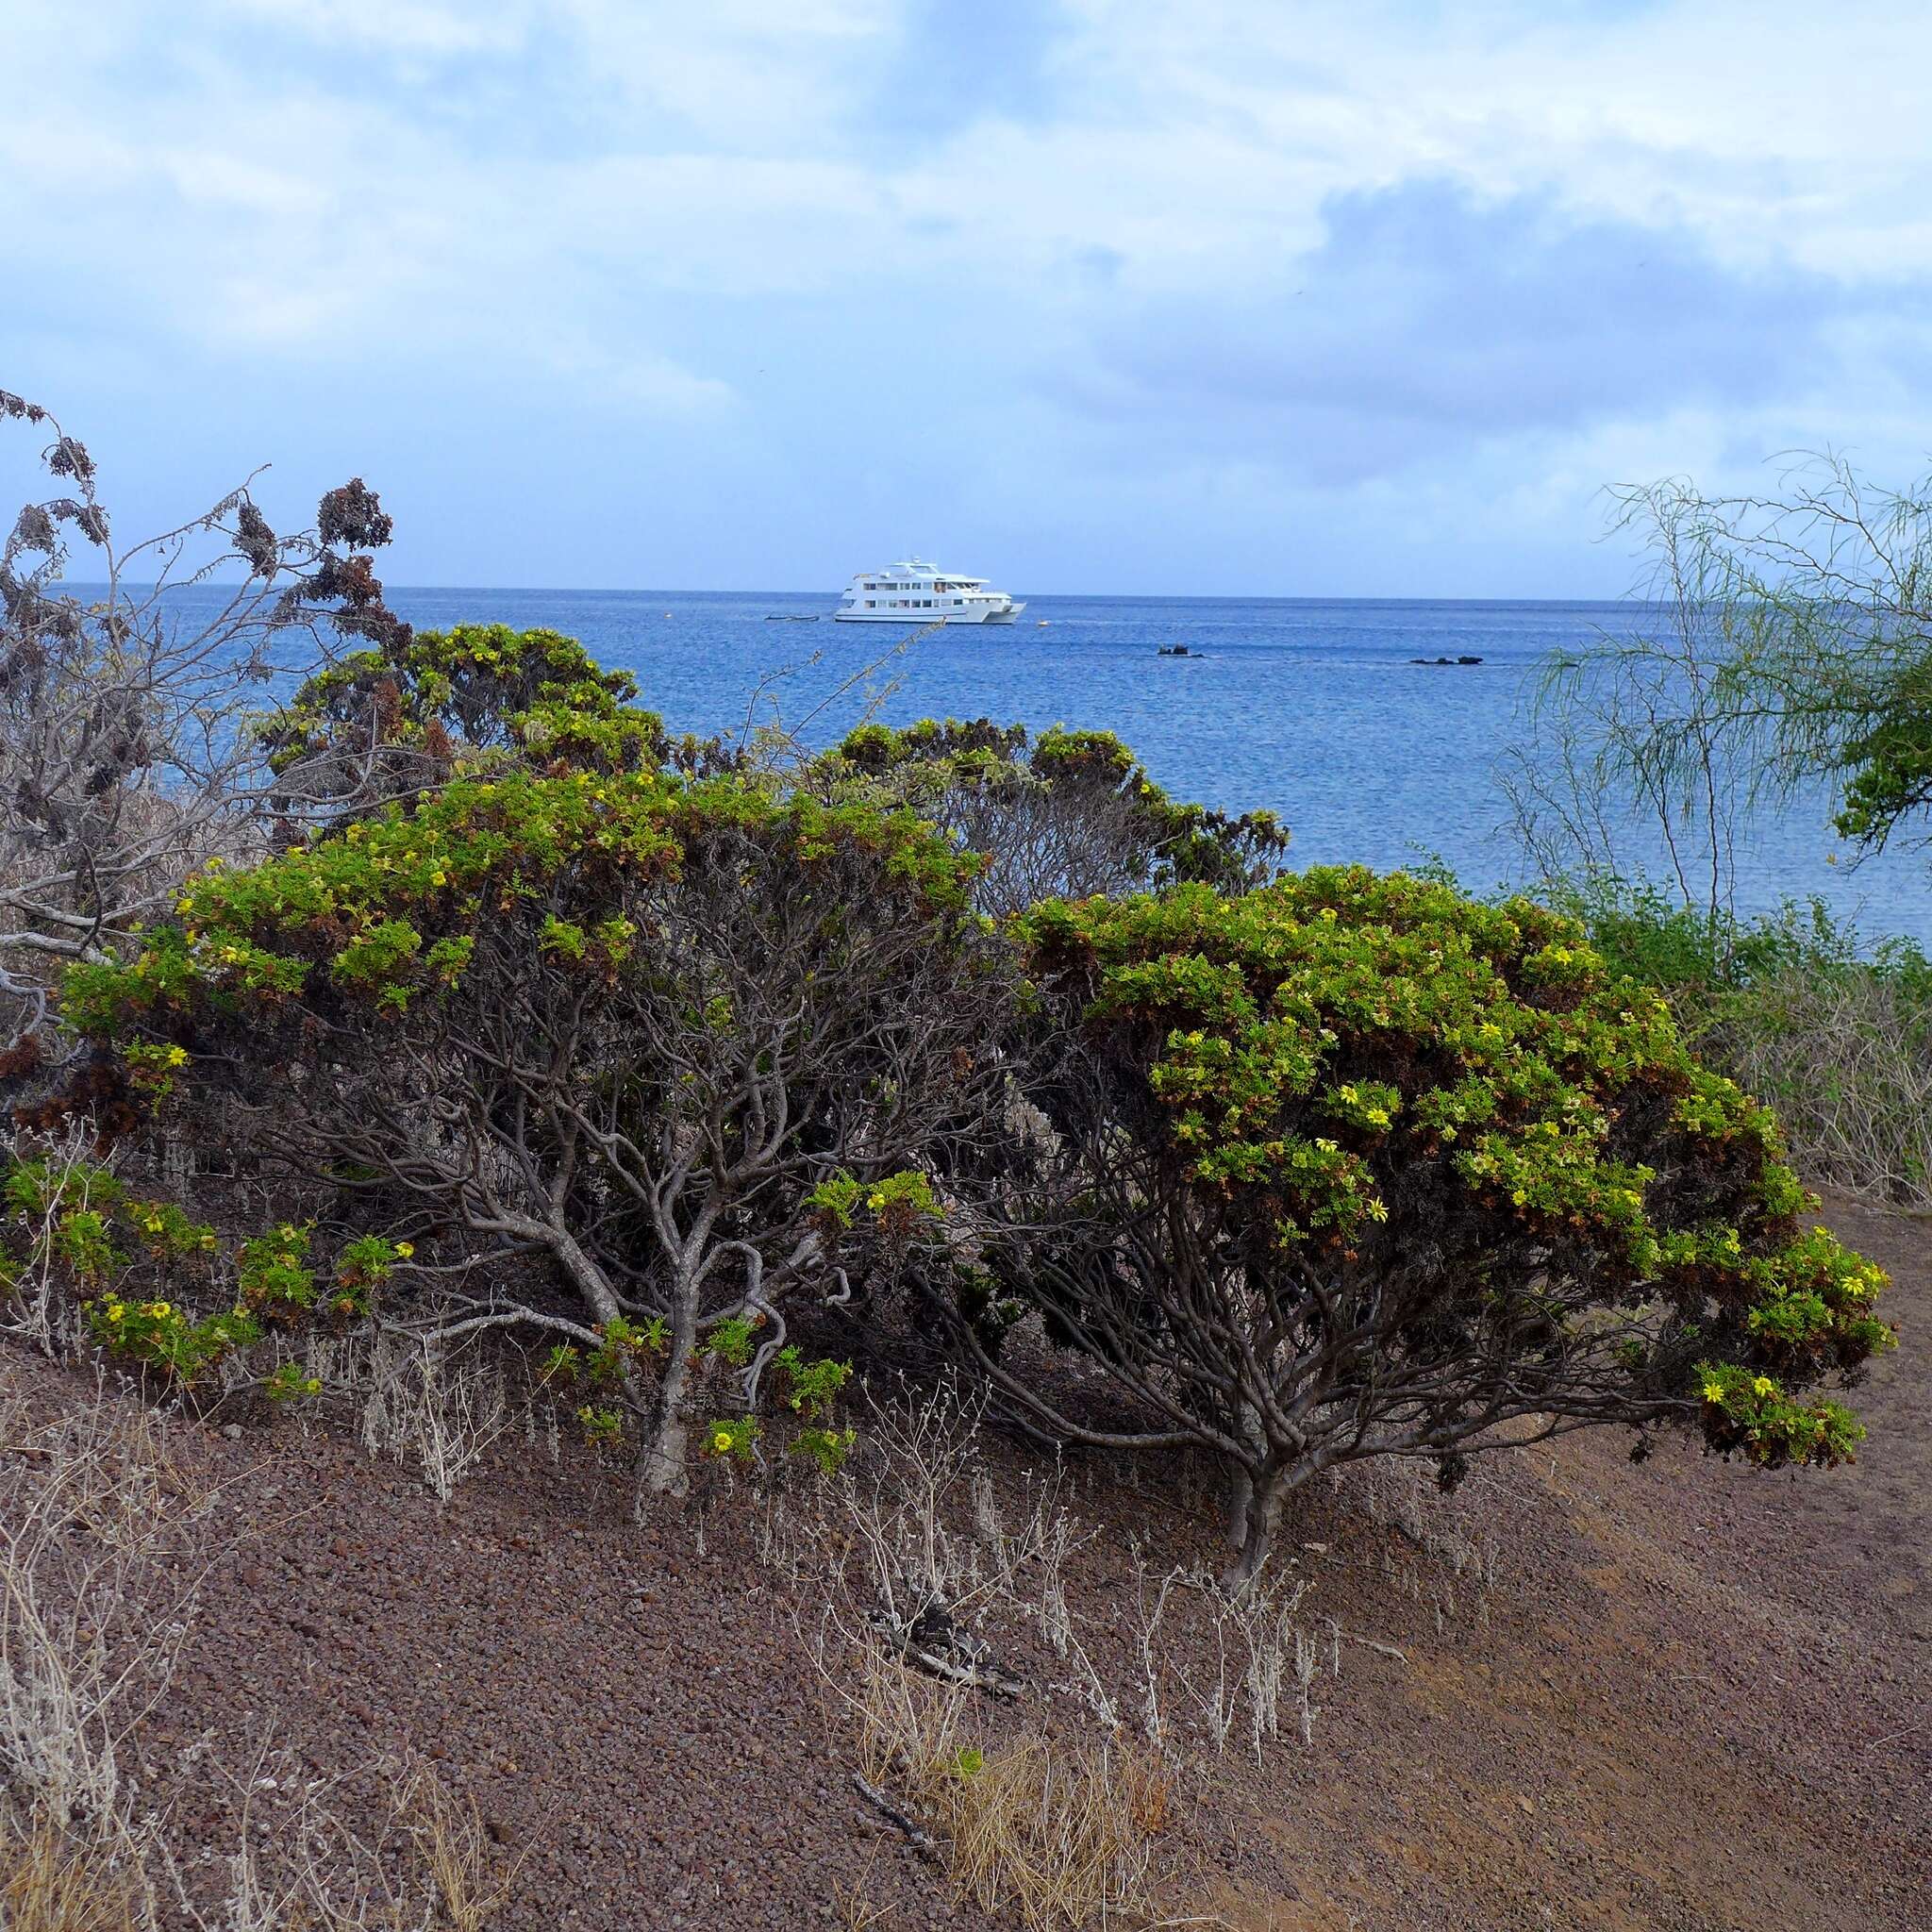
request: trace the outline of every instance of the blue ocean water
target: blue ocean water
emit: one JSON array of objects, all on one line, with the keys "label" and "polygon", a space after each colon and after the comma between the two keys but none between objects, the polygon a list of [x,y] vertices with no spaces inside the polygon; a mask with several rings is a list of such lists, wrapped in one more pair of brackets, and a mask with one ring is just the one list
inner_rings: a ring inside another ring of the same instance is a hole
[{"label": "blue ocean water", "polygon": [[[674,731],[734,729],[773,705],[812,742],[832,741],[874,706],[888,724],[945,715],[1116,730],[1173,793],[1233,810],[1271,808],[1292,828],[1291,863],[1360,861],[1387,871],[1439,855],[1469,886],[1485,889],[1524,875],[1494,772],[1514,736],[1535,664],[1547,650],[1628,630],[1641,616],[1628,604],[1035,596],[1015,625],[941,628],[890,657],[900,634],[890,626],[831,623],[835,594],[390,588],[391,607],[421,628],[477,620],[555,627],[577,638],[598,660],[628,669]],[[1932,871],[1923,854],[1895,853],[1850,870],[1822,798],[1749,825],[1736,854],[1736,906],[1748,914],[1817,894],[1873,937],[1893,932],[1932,943]],[[1410,658],[1480,655],[1481,666],[1439,668]],[[1663,852],[1636,833],[1631,849],[1660,869]],[[840,688],[884,658],[874,675],[840,697]],[[1186,659],[1158,655],[1174,642],[1190,646]]]}]

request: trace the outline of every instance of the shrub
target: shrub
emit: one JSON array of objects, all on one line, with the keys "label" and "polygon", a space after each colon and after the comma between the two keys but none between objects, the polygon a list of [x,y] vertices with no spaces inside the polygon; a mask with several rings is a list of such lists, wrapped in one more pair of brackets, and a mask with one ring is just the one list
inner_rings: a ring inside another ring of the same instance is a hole
[{"label": "shrub", "polygon": [[1453,1481],[1464,1452],[1602,1422],[1700,1426],[1712,1446],[1766,1466],[1844,1460],[1863,1432],[1843,1407],[1804,1392],[1831,1374],[1848,1376],[1892,1338],[1872,1308],[1884,1276],[1802,1219],[1814,1205],[1784,1164],[1772,1115],[1690,1057],[1661,1001],[1608,973],[1572,921],[1522,901],[1485,907],[1436,883],[1320,868],[1234,900],[1205,888],[1040,908],[1024,925],[1045,1021],[1070,1029],[1044,1052],[1031,1086],[1058,1135],[1032,1183],[1033,1218],[985,1248],[1000,1286],[1131,1397],[1139,1416],[1110,1430],[1074,1423],[999,1361],[988,1322],[968,1324],[971,1346],[1006,1398],[1074,1439],[1208,1449],[1229,1472],[1237,1578],[1255,1575],[1286,1496],[1318,1471],[1372,1455],[1435,1458]]},{"label": "shrub", "polygon": [[603,671],[574,639],[542,627],[520,632],[500,625],[460,625],[445,632],[400,633],[316,674],[267,722],[261,734],[273,765],[291,790],[347,811],[439,784],[458,771],[500,770],[510,764],[579,768],[608,774],[658,768],[669,746],[659,717],[637,706],[638,689],[629,673]]},{"label": "shrub", "polygon": [[1238,891],[1273,875],[1289,837],[1270,812],[1235,817],[1169,797],[1112,733],[1051,728],[1033,741],[1024,726],[928,719],[897,731],[877,724],[863,725],[806,771],[805,786],[834,795],[876,795],[913,806],[961,848],[984,857],[974,891],[981,908],[996,916],[1016,914],[1047,895],[1079,896],[1191,879]]},{"label": "shrub", "polygon": [[1005,996],[998,958],[966,903],[974,867],[904,810],[778,797],[730,779],[511,771],[496,781],[456,779],[408,811],[395,806],[264,866],[199,877],[136,956],[74,970],[66,991],[67,1016],[117,1064],[156,1044],[185,1049],[170,1109],[243,1103],[273,1169],[335,1180],[344,1200],[408,1198],[451,1261],[539,1255],[570,1299],[525,1290],[508,1272],[450,1319],[455,1331],[517,1324],[611,1367],[635,1407],[646,1404],[641,1374],[664,1348],[641,1447],[653,1485],[681,1485],[699,1384],[735,1376],[747,1408],[765,1366],[786,1344],[779,1302],[805,1284],[834,1281],[816,1190],[836,1174],[903,1196],[905,1175],[941,1168],[988,1113],[1001,1077],[991,1045]]},{"label": "shrub", "polygon": [[1748,921],[1693,911],[1675,895],[1642,880],[1589,874],[1553,882],[1552,903],[1579,919],[1608,965],[1663,992],[1685,1037],[1706,1059],[1774,1107],[1795,1158],[1807,1175],[1892,1203],[1932,1206],[1932,962],[1911,942],[1890,938],[1873,945],[1817,901]]}]

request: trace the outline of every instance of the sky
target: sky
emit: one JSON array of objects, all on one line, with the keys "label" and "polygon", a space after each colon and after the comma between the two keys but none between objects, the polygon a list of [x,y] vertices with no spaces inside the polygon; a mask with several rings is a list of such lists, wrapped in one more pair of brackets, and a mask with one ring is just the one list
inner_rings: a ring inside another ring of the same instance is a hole
[{"label": "sky", "polygon": [[[0,385],[46,405],[95,453],[120,532],[172,525],[254,471],[272,520],[298,524],[325,487],[362,475],[398,521],[385,573],[393,583],[824,590],[910,550],[1023,592],[1609,597],[1635,580],[1626,539],[1605,539],[1605,486],[1686,473],[1712,489],[1761,486],[1780,451],[1832,446],[1895,484],[1932,458],[1932,9],[1882,0],[177,0],[0,1]],[[37,495],[32,436],[0,425],[0,490]]]}]

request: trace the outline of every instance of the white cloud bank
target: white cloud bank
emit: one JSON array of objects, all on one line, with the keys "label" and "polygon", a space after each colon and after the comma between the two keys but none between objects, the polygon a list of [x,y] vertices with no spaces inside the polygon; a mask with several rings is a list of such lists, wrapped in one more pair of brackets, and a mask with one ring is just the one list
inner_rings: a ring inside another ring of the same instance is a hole
[{"label": "white cloud bank", "polygon": [[1600,483],[1687,467],[1732,476],[1777,448],[1830,440],[1897,476],[1932,442],[1925,293],[1932,277],[1931,15],[1857,0],[1826,12],[1789,3],[1274,5],[1263,0],[216,0],[172,9],[105,0],[85,9],[9,8],[0,18],[0,222],[20,285],[0,316],[0,384],[42,395],[94,441],[134,511],[159,515],[269,455],[297,497],[355,468],[383,488],[405,534],[394,575],[418,580],[787,585],[839,581],[862,558],[916,537],[1033,588],[1528,593],[1615,589],[1622,563],[1591,547]]}]

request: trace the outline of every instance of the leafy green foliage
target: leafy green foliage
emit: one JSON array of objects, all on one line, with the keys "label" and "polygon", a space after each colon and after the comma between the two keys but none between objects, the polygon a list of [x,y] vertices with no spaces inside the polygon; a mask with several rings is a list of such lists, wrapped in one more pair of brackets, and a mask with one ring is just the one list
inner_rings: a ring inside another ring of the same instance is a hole
[{"label": "leafy green foliage", "polygon": [[249,1313],[263,1322],[288,1324],[303,1318],[313,1308],[316,1297],[315,1275],[306,1261],[310,1236],[310,1229],[284,1224],[272,1232],[242,1243],[239,1270],[239,1302]]},{"label": "leafy green foliage", "polygon": [[[418,996],[446,997],[462,987],[480,938],[501,929],[504,917],[557,890],[600,908],[679,868],[690,841],[726,825],[784,844],[807,869],[851,846],[878,855],[888,876],[932,908],[961,905],[974,866],[931,840],[911,813],[865,803],[782,802],[723,779],[691,783],[648,772],[604,777],[587,774],[454,782],[409,812],[397,806],[250,871],[210,870],[192,881],[175,906],[179,923],[156,927],[132,958],[76,965],[67,975],[65,1022],[76,1031],[117,1039],[145,1060],[156,1046],[192,1052],[192,1041],[143,1037],[140,1025],[274,1009],[319,988],[313,975],[325,972],[342,994],[399,1012]],[[599,978],[615,972],[635,945],[635,924],[619,912],[576,923],[547,908],[537,912],[540,946]]]},{"label": "leafy green foliage", "polygon": [[378,648],[354,654],[307,681],[263,728],[275,769],[313,785],[337,768],[336,788],[347,794],[360,779],[372,743],[394,776],[425,783],[460,769],[490,770],[515,760],[547,768],[569,766],[607,774],[657,768],[668,749],[660,719],[637,704],[637,688],[629,674],[601,670],[575,641],[545,628],[516,633],[503,625],[474,625],[386,640]]},{"label": "leafy green foliage", "polygon": [[740,1417],[714,1419],[705,1428],[705,1445],[708,1455],[720,1460],[730,1459],[747,1467],[755,1460],[763,1427],[756,1416],[744,1415]]},{"label": "leafy green foliage", "polygon": [[290,1361],[281,1364],[261,1382],[261,1391],[269,1400],[281,1404],[302,1402],[313,1397],[322,1391],[323,1384],[320,1378],[312,1374],[299,1362]]},{"label": "leafy green foliage", "polygon": [[718,1361],[734,1368],[742,1368],[750,1361],[757,1326],[761,1318],[754,1316],[730,1315],[721,1318],[712,1324],[704,1341],[703,1352]]},{"label": "leafy green foliage", "polygon": [[795,1432],[787,1452],[810,1460],[825,1475],[836,1474],[844,1465],[858,1442],[858,1432],[850,1426],[840,1429],[811,1425]]},{"label": "leafy green foliage", "polygon": [[608,1407],[583,1405],[575,1412],[576,1418],[583,1430],[587,1441],[594,1447],[612,1446],[621,1441],[623,1433],[623,1418],[620,1412]]},{"label": "leafy green foliage", "polygon": [[1554,904],[1579,919],[1612,970],[1627,974],[1663,993],[1684,1036],[1705,1058],[1774,1108],[1788,1140],[1806,1173],[1885,1201],[1932,1206],[1932,964],[1919,946],[1892,937],[1872,943],[1817,901],[1748,921],[1690,911],[1679,896],[1650,884],[1597,874],[1556,881],[1547,891]]},{"label": "leafy green foliage", "polygon": [[1032,741],[1024,726],[928,719],[897,731],[876,724],[859,727],[807,773],[806,785],[837,795],[877,795],[905,801],[930,817],[958,845],[986,856],[980,899],[994,913],[1014,912],[1047,892],[1085,893],[1193,879],[1238,891],[1273,874],[1288,842],[1288,833],[1269,812],[1235,817],[1170,798],[1112,733],[1050,728]]},{"label": "leafy green foliage", "polygon": [[261,1326],[247,1310],[239,1307],[198,1318],[164,1299],[142,1301],[109,1295],[83,1305],[82,1312],[94,1341],[110,1351],[157,1369],[188,1387],[234,1351],[260,1340]]},{"label": "leafy green foliage", "polygon": [[[780,795],[771,787],[657,771],[531,770],[511,766],[388,805],[246,873],[209,867],[134,954],[78,966],[67,984],[67,1022],[125,1065],[165,1048],[183,1121],[238,1096],[291,1174],[327,1173],[351,1203],[394,1180],[433,1211],[453,1254],[547,1253],[601,1341],[558,1341],[554,1310],[529,1307],[529,1322],[560,1348],[550,1374],[625,1393],[648,1356],[664,1356],[661,1416],[678,1413],[703,1363],[749,1364],[758,1289],[775,1296],[825,1265],[810,1191],[858,1148],[869,1225],[909,1224],[937,1210],[937,1198],[913,1166],[935,1131],[958,1132],[995,1076],[980,1040],[1000,999],[992,949],[968,904],[979,861],[942,841],[906,806],[874,796]],[[352,1243],[329,1307],[361,1315],[406,1249]],[[294,1307],[309,1284],[287,1283],[261,1306]]]},{"label": "leafy green foliage", "polygon": [[358,1318],[370,1314],[376,1291],[391,1278],[397,1265],[408,1262],[414,1255],[413,1243],[369,1235],[348,1241],[340,1252],[328,1307],[340,1318]]},{"label": "leafy green foliage", "polygon": [[847,1386],[853,1374],[852,1362],[827,1359],[807,1360],[794,1344],[784,1347],[774,1358],[774,1366],[781,1373],[787,1406],[811,1423],[826,1415]]},{"label": "leafy green foliage", "polygon": [[1574,922],[1522,900],[1488,907],[1428,881],[1324,867],[1232,900],[1197,886],[1121,900],[1042,905],[1024,928],[1049,1005],[1074,1004],[1093,1051],[1085,1098],[1048,1097],[1088,1160],[1080,1216],[1103,1230],[1084,1262],[1044,1250],[1030,1291],[1060,1332],[1261,1480],[1400,1442],[1437,1452],[1510,1412],[1702,1423],[1710,1444],[1766,1465],[1842,1460],[1860,1434],[1842,1407],[1803,1392],[1827,1374],[1851,1373],[1892,1338],[1873,1308],[1885,1276],[1800,1218],[1813,1204],[1787,1168],[1773,1116],[1691,1057],[1657,997],[1610,972]]}]

